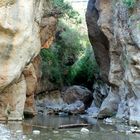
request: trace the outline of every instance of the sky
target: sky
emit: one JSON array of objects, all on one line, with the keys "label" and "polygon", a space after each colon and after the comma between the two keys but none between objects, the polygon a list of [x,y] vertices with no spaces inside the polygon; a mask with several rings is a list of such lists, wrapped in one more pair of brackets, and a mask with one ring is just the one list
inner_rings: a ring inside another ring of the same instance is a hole
[{"label": "sky", "polygon": [[74,10],[78,11],[80,15],[81,14],[83,16],[84,16],[86,11],[88,0],[65,0],[68,1],[70,4],[71,2],[72,7],[73,5]]},{"label": "sky", "polygon": [[81,29],[81,31],[85,32],[87,35],[87,29],[85,17],[86,10],[87,8],[88,0],[66,0],[64,1],[68,1],[72,6],[74,10],[78,11],[78,13],[79,13],[82,20]]}]

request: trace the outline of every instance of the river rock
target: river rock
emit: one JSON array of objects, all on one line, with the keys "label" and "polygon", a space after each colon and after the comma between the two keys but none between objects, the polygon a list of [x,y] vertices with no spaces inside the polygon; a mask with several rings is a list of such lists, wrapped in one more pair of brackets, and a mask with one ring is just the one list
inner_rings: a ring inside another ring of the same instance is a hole
[{"label": "river rock", "polygon": [[65,105],[65,104],[62,99],[61,96],[61,92],[59,90],[55,90],[50,92],[45,92],[42,94],[38,94],[36,97],[36,104],[38,112],[45,112],[47,111],[49,113],[58,113],[59,111],[63,111],[62,110]]},{"label": "river rock", "polygon": [[[39,94],[36,101],[36,105],[39,113],[40,112],[50,114],[58,114],[60,116],[67,116],[69,114],[80,114],[85,112],[85,106],[83,102],[78,100],[76,102],[69,104],[65,103],[62,98],[61,96],[61,92],[58,90],[54,90],[56,91],[47,92],[41,100],[41,97],[39,97]],[[43,96],[42,93],[41,96]]]},{"label": "river rock", "polygon": [[66,91],[64,91],[62,97],[65,103],[66,102],[67,104],[71,104],[74,103],[79,100],[83,102],[85,106],[85,108],[89,107],[91,105],[93,98],[92,92],[90,91],[86,88],[82,86],[78,86],[74,85],[76,86],[72,86],[66,89]]},{"label": "river rock", "polygon": [[40,133],[40,131],[38,130],[33,130],[33,134],[35,135],[39,135]]},{"label": "river rock", "polygon": [[82,101],[76,101],[75,103],[69,104],[64,106],[63,111],[66,112],[67,112],[71,114],[80,114],[85,113],[85,106]]},{"label": "river rock", "polygon": [[86,112],[88,115],[89,116],[95,118],[97,118],[99,112],[99,108],[95,105],[94,101],[93,101],[91,106],[86,110]]},{"label": "river rock", "polygon": [[80,132],[83,134],[89,134],[89,130],[86,128],[82,128]]}]

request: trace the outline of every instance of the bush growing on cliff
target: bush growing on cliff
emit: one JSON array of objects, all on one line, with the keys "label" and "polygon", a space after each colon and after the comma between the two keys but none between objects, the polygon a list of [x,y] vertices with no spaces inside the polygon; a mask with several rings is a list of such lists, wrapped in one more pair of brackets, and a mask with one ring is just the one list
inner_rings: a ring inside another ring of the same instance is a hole
[{"label": "bush growing on cliff", "polygon": [[52,0],[52,3],[55,10],[57,10],[53,12],[60,12],[60,16],[61,18],[63,14],[63,19],[59,20],[59,23],[57,29],[56,35],[56,39],[52,46],[48,49],[43,49],[41,50],[42,62],[42,71],[44,79],[45,79],[51,82],[59,87],[66,85],[78,84],[82,84],[86,86],[90,85],[92,87],[95,75],[98,74],[98,68],[91,48],[86,46],[90,46],[87,36],[83,35],[84,34],[83,29],[79,28],[79,14],[73,10],[71,6],[67,3],[64,2],[64,0]]},{"label": "bush growing on cliff", "polygon": [[41,52],[42,62],[43,60],[42,67],[43,77],[45,77],[47,78],[52,82],[58,85],[59,86],[63,85],[64,82],[65,84],[65,76],[71,65],[75,63],[75,62],[78,58],[79,53],[82,48],[81,47],[80,41],[80,37],[79,33],[75,30],[70,28],[62,23],[61,22],[58,26],[58,31],[56,35],[56,40],[52,46],[48,49],[42,49]]},{"label": "bush growing on cliff", "polygon": [[81,18],[79,18],[80,16],[78,12],[74,10],[70,4],[69,3],[64,1],[65,0],[51,0],[52,8],[51,13],[54,14],[59,15],[57,16],[62,17],[66,19],[70,19],[76,23],[81,23]]},{"label": "bush growing on cliff", "polygon": [[96,62],[92,48],[90,46],[86,48],[85,49],[82,56],[73,64],[69,71],[67,78],[68,81],[66,82],[73,84],[81,84],[89,88],[91,88],[93,84],[93,80],[94,81],[96,76],[99,75],[99,68]]},{"label": "bush growing on cliff", "polygon": [[86,86],[93,83],[94,79],[94,75],[98,73],[98,68],[91,48],[86,46],[90,46],[85,36],[79,34],[78,30],[74,28],[71,28],[64,24],[65,23],[60,22],[58,26],[58,31],[56,35],[56,39],[54,44],[48,49],[42,49],[41,52],[42,59],[43,61],[42,66],[43,76],[47,78],[53,83],[58,85],[59,86],[75,84],[82,84],[82,83]]},{"label": "bush growing on cliff", "polygon": [[136,2],[136,0],[123,0],[123,3],[129,8],[133,8],[135,6]]}]

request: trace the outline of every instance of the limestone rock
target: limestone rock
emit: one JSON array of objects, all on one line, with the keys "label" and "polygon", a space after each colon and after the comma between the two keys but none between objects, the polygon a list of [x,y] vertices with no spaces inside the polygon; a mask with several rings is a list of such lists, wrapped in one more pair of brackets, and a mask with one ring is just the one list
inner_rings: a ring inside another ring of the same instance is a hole
[{"label": "limestone rock", "polygon": [[102,79],[107,82],[108,80],[109,71],[110,65],[109,46],[109,42],[108,39],[102,31],[99,26],[97,22],[98,22],[99,17],[99,13],[97,8],[96,7],[97,0],[89,0],[86,14],[86,19],[88,30],[89,39],[93,47],[95,53],[95,57],[99,66],[100,66],[101,74]]},{"label": "limestone rock", "polygon": [[64,112],[67,112],[71,114],[80,114],[85,113],[85,106],[83,102],[81,101],[75,101],[75,102],[64,106],[63,109]]},{"label": "limestone rock", "polygon": [[31,115],[35,115],[35,101],[34,96],[37,85],[37,79],[36,74],[34,68],[35,67],[31,64],[29,65],[24,69],[23,74],[24,74],[27,86],[26,97],[25,107],[24,110],[24,114]]},{"label": "limestone rock", "polygon": [[3,91],[0,95],[0,120],[22,120],[23,118],[23,114],[25,101],[26,99],[26,82],[24,77],[22,74],[21,78],[4,90]]},{"label": "limestone rock", "polygon": [[[140,113],[139,105],[140,95],[140,48],[140,30],[139,26],[140,22],[140,14],[139,16],[140,9],[139,5],[140,1],[134,1],[136,2],[132,8],[121,0],[116,1],[108,0],[109,1],[103,0],[89,0],[89,4],[87,12],[87,22],[90,40],[95,49],[95,53],[97,57],[97,61],[102,71],[104,66],[108,68],[106,70],[104,67],[105,73],[108,69],[109,75],[106,74],[111,91],[107,97],[102,104],[99,114],[103,114],[105,110],[106,114],[110,116],[110,113],[117,112],[117,117],[124,119],[128,119],[131,124],[140,125],[139,113]],[[98,40],[96,35],[99,35],[101,32],[103,36],[100,35]],[[104,50],[101,49],[101,43],[104,47]],[[99,62],[101,56],[102,66]],[[109,47],[105,47],[105,43],[107,43]],[[108,62],[104,60],[110,60],[110,66]],[[102,52],[107,55],[102,56]],[[113,108],[112,105],[116,105]],[[106,38],[106,40],[103,39]]]},{"label": "limestone rock", "polygon": [[60,116],[64,116],[65,112],[67,114],[65,115],[72,114],[80,114],[85,112],[85,105],[82,101],[78,100],[76,100],[76,101],[69,104],[65,103],[61,95],[61,92],[58,90],[56,90],[54,91],[44,93],[44,96],[43,94],[37,95],[36,104],[37,108],[39,113],[48,114],[56,114]]},{"label": "limestone rock", "polygon": [[94,102],[97,107],[101,107],[101,105],[104,100],[107,96],[109,92],[109,86],[107,84],[103,83],[95,83],[93,87],[94,92],[93,93]]},{"label": "limestone rock", "polygon": [[57,25],[57,18],[56,18],[52,16],[50,17],[46,17],[42,18],[41,24],[40,25],[41,29],[40,33],[41,39],[41,46],[44,48],[49,48],[55,38],[56,29]]},{"label": "limestone rock", "polygon": [[66,102],[68,104],[74,103],[75,102],[79,100],[83,102],[84,103],[86,108],[90,106],[92,102],[93,98],[93,96],[91,92],[91,90],[90,92],[87,88],[80,86],[73,86],[69,87],[65,92],[64,90],[62,97],[65,103]]},{"label": "limestone rock", "polygon": [[[46,37],[49,31],[44,30],[43,36],[40,33],[40,28],[42,32],[42,18],[46,17],[46,13],[48,9],[49,5],[49,1],[41,0],[0,0],[0,57],[0,90],[1,102],[3,103],[6,101],[11,103],[10,110],[10,116],[8,113],[8,118],[13,119],[17,119],[21,120],[23,111],[23,107],[25,102],[25,98],[23,98],[23,101],[20,100],[18,104],[17,99],[18,101],[20,97],[22,92],[24,93],[22,96],[25,96],[25,94],[22,90],[26,90],[24,86],[20,91],[18,88],[20,84],[16,82],[22,78],[20,78],[24,70],[25,79],[23,81],[26,79],[27,89],[27,98],[25,108],[30,112],[34,112],[34,95],[36,88],[37,80],[40,74],[34,68],[38,67],[37,65],[33,67],[29,70],[25,70],[25,67],[28,66],[39,53],[41,47],[41,43],[40,39],[45,38],[43,43],[47,42],[47,39],[50,43],[49,39],[50,35],[48,38]],[[4,111],[3,106],[4,105],[0,106],[0,110],[2,110],[0,114],[2,117],[4,116],[3,109]],[[16,103],[18,107],[19,103],[20,105],[18,110],[16,107]],[[45,27],[47,26],[48,22],[46,22]],[[52,25],[48,25],[49,28]],[[20,109],[19,114],[18,112],[19,108]],[[11,109],[13,111],[11,114]],[[17,96],[13,95],[17,94]],[[10,90],[13,89],[13,91]],[[16,93],[19,92],[19,96],[18,93]]]}]

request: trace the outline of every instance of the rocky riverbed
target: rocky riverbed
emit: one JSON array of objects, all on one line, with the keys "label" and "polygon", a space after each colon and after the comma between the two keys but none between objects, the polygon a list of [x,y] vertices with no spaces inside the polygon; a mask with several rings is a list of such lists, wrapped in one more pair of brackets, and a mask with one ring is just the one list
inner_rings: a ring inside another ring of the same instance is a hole
[{"label": "rocky riverbed", "polygon": [[134,130],[139,130],[139,128],[137,127],[131,127],[126,124],[119,123],[114,123],[114,121],[112,120],[99,121],[97,122],[93,125],[89,127],[83,128],[63,129],[58,129],[58,126],[64,124],[81,123],[85,123],[84,121],[79,118],[79,116],[63,117],[49,115],[47,116],[38,115],[33,119],[29,119],[24,121],[23,123],[19,122],[10,122],[7,124],[0,124],[0,139],[3,140],[54,140],[86,140],[84,139],[93,140],[105,140],[103,139],[112,140],[138,140],[140,139],[140,135],[139,133],[135,133]]}]

